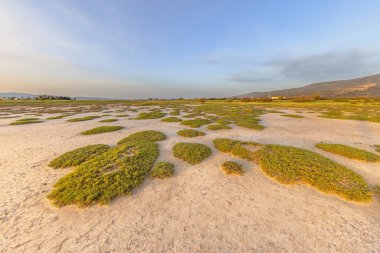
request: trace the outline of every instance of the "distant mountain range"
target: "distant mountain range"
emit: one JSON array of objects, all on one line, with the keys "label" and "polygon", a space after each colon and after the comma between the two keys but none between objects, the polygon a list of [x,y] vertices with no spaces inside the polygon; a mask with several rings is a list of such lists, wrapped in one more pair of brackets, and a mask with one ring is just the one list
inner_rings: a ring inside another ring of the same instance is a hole
[{"label": "distant mountain range", "polygon": [[[0,98],[29,98],[33,99],[37,97],[37,95],[33,94],[26,93],[8,92],[0,92]],[[79,100],[114,100],[111,98],[91,97],[71,97],[71,98]]]},{"label": "distant mountain range", "polygon": [[347,80],[342,80],[316,83],[297,88],[284,89],[264,92],[253,92],[237,96],[240,97],[255,97],[259,98],[270,97],[280,97],[278,96],[286,97],[307,96],[316,94],[320,94],[322,97],[333,98],[340,98],[363,97],[372,97],[380,98],[380,74],[358,78]]}]

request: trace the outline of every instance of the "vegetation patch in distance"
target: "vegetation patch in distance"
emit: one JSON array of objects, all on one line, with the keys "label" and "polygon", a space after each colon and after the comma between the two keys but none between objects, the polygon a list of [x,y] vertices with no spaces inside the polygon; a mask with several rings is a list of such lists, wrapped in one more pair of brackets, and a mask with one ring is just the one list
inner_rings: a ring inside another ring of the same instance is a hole
[{"label": "vegetation patch in distance", "polygon": [[190,129],[183,129],[185,130],[180,130],[176,133],[179,135],[185,137],[191,138],[200,136],[204,136],[205,134],[204,132],[196,130]]},{"label": "vegetation patch in distance", "polygon": [[370,162],[380,162],[380,156],[376,154],[372,153],[368,151],[352,147],[340,144],[319,143],[315,145],[315,146],[320,149],[330,153],[339,155],[348,158],[352,159],[365,161]]},{"label": "vegetation patch in distance", "polygon": [[39,119],[39,118],[22,118],[24,119],[20,119],[15,121],[9,124],[12,125],[21,125],[26,124],[41,123],[44,121]]},{"label": "vegetation patch in distance", "polygon": [[182,125],[191,126],[189,127],[197,128],[203,125],[206,125],[211,123],[211,121],[207,119],[199,118],[194,118],[196,119],[189,120],[185,120],[181,122]]},{"label": "vegetation patch in distance", "polygon": [[130,115],[126,114],[119,114],[114,117],[127,117]]},{"label": "vegetation patch in distance", "polygon": [[142,131],[131,134],[127,137],[122,139],[118,142],[118,145],[127,143],[135,141],[149,141],[154,142],[164,140],[166,139],[166,135],[158,131],[152,130],[145,130],[147,131]]},{"label": "vegetation patch in distance", "polygon": [[182,119],[177,117],[166,117],[168,118],[164,118],[160,121],[167,122],[178,122],[182,121]]},{"label": "vegetation patch in distance", "polygon": [[67,120],[69,122],[76,122],[85,121],[92,120],[96,118],[100,118],[100,116],[84,116],[86,117],[75,118]]},{"label": "vegetation patch in distance", "polygon": [[118,119],[105,119],[103,120],[98,121],[104,123],[119,121],[118,120]]},{"label": "vegetation patch in distance", "polygon": [[304,116],[292,114],[283,114],[279,116],[285,117],[294,118],[304,118]]},{"label": "vegetation patch in distance", "polygon": [[125,127],[119,126],[100,126],[102,127],[98,127],[91,129],[90,129],[81,133],[83,135],[90,135],[103,133],[117,131],[122,129]]},{"label": "vegetation patch in distance", "polygon": [[206,127],[210,130],[220,130],[227,129],[231,129],[231,127],[227,125],[217,124],[212,124],[214,125],[209,125]]},{"label": "vegetation patch in distance", "polygon": [[156,119],[164,117],[167,114],[165,113],[164,113],[156,111],[151,111],[153,112],[144,112],[140,113],[136,118],[133,118],[139,120],[152,119]]}]

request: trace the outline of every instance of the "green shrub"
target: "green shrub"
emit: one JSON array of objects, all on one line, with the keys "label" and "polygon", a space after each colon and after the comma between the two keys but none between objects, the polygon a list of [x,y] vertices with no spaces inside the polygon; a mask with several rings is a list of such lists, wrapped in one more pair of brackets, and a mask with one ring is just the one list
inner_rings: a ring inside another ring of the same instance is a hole
[{"label": "green shrub", "polygon": [[163,113],[158,111],[153,111],[151,112],[143,112],[138,115],[139,116],[134,119],[140,120],[149,119],[155,119],[164,117],[166,114],[167,113]]},{"label": "green shrub", "polygon": [[118,119],[106,119],[99,121],[100,122],[105,123],[118,121]]},{"label": "green shrub", "polygon": [[341,197],[353,201],[363,202],[371,200],[371,194],[367,184],[362,177],[351,170],[329,159],[311,151],[293,147],[278,145],[266,145],[259,150],[255,154],[262,170],[269,176],[284,184],[291,184],[302,183],[310,185],[318,189],[323,192],[331,194],[335,194]]},{"label": "green shrub", "polygon": [[58,180],[48,197],[56,206],[62,206],[72,204],[76,204],[80,206],[86,206],[94,203],[105,204],[110,202],[114,197],[131,193],[132,189],[139,186],[144,180],[149,173],[153,165],[159,154],[158,143],[147,141],[136,141],[116,146],[88,161],[79,165],[75,170]]},{"label": "green shrub", "polygon": [[236,162],[232,161],[227,161],[222,164],[222,170],[228,175],[232,174],[237,175],[242,175],[244,172],[242,165]]},{"label": "green shrub", "polygon": [[121,139],[118,143],[118,145],[123,144],[130,142],[137,141],[149,141],[153,142],[160,141],[166,139],[166,136],[162,133],[158,131],[152,130],[148,130],[146,131],[142,131],[134,133],[125,138]]},{"label": "green shrub", "polygon": [[229,153],[240,158],[248,160],[255,160],[255,157],[254,152],[245,147],[246,146],[259,147],[262,145],[261,144],[253,142],[245,142],[224,138],[220,138],[213,141],[215,148],[224,153]]},{"label": "green shrub", "polygon": [[213,124],[215,125],[209,125],[206,127],[210,130],[218,130],[227,129],[231,129],[231,127],[227,125],[217,124]]},{"label": "green shrub", "polygon": [[107,132],[111,132],[120,130],[124,128],[125,127],[119,126],[100,126],[102,127],[97,127],[83,132],[80,134],[85,135],[90,135],[103,133]]},{"label": "green shrub", "polygon": [[119,114],[114,117],[127,117],[130,115],[126,114]]},{"label": "green shrub", "polygon": [[281,116],[285,117],[296,118],[304,118],[304,116],[292,114],[282,114]]},{"label": "green shrub", "polygon": [[199,136],[203,136],[206,134],[203,132],[191,129],[183,129],[185,130],[180,130],[176,133],[181,136],[190,138]]},{"label": "green shrub", "polygon": [[174,164],[171,164],[173,163],[163,161],[156,164],[153,168],[151,172],[151,177],[153,178],[157,178],[162,179],[170,177],[174,174]]},{"label": "green shrub", "polygon": [[12,125],[18,125],[29,124],[38,123],[42,123],[43,121],[38,118],[22,118],[24,119],[20,119],[15,121],[9,124]]},{"label": "green shrub", "polygon": [[100,116],[87,116],[85,117],[75,118],[67,120],[69,122],[75,122],[86,121],[91,120],[96,118],[100,118]]},{"label": "green shrub", "polygon": [[101,144],[97,144],[99,145],[91,145],[79,148],[66,153],[58,157],[52,161],[50,162],[49,166],[55,168],[55,169],[60,168],[64,168],[74,166],[76,166],[97,156],[107,151],[110,147],[107,145]]},{"label": "green shrub", "polygon": [[359,149],[345,145],[337,144],[317,143],[316,147],[325,151],[328,152],[339,155],[349,158],[353,159],[366,161],[371,162],[379,162],[380,160],[380,156],[378,155],[365,150]]},{"label": "green shrub", "polygon": [[203,125],[210,124],[211,122],[210,120],[206,119],[198,118],[194,118],[196,119],[189,120],[185,120],[180,123],[183,125],[185,125],[195,128],[199,127]]},{"label": "green shrub", "polygon": [[177,117],[167,117],[169,118],[165,118],[160,121],[167,122],[178,122],[182,121],[182,119]]},{"label": "green shrub", "polygon": [[207,146],[203,144],[197,143],[187,143],[182,142],[175,144],[173,147],[173,155],[177,158],[181,159],[191,164],[196,164],[200,163],[211,155],[211,149]]}]

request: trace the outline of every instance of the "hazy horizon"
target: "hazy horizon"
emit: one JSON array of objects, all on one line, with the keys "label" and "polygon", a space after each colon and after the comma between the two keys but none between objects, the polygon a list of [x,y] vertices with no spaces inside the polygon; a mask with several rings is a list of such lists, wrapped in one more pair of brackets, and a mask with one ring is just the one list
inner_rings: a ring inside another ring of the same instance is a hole
[{"label": "hazy horizon", "polygon": [[380,1],[364,1],[344,0],[307,2],[303,1],[186,1],[182,0],[156,1],[85,1],[5,0],[0,2],[0,92],[19,92],[23,93],[115,98],[133,98],[218,97],[231,96],[250,92],[299,87],[310,83],[353,78],[380,73]]}]

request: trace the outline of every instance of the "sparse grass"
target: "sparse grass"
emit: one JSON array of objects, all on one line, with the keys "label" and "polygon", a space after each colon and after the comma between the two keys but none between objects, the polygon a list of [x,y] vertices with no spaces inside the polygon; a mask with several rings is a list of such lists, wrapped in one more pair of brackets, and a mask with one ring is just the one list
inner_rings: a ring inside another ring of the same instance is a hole
[{"label": "sparse grass", "polygon": [[146,130],[148,131],[143,131],[134,133],[125,138],[121,139],[118,143],[118,145],[123,144],[130,142],[137,141],[149,141],[153,142],[160,141],[166,139],[166,136],[162,133],[158,131],[152,130]]},{"label": "sparse grass", "polygon": [[114,197],[131,193],[132,189],[138,187],[144,180],[149,173],[153,165],[159,154],[158,144],[150,141],[135,141],[116,146],[88,161],[79,165],[75,170],[58,180],[48,197],[56,206],[63,206],[71,204],[76,204],[80,206],[84,206],[96,203],[103,204],[109,203]]},{"label": "sparse grass", "polygon": [[59,168],[63,168],[80,165],[80,164],[84,162],[92,159],[97,156],[98,156],[111,148],[108,145],[100,144],[97,145],[91,145],[79,148],[66,153],[58,157],[52,161],[50,162],[49,166],[55,168],[55,169]]},{"label": "sparse grass", "polygon": [[138,115],[139,116],[134,119],[140,120],[149,119],[156,119],[164,117],[166,114],[167,113],[163,113],[158,111],[153,111],[151,112],[143,112]]},{"label": "sparse grass", "polygon": [[310,185],[325,193],[334,194],[351,201],[364,202],[371,200],[371,193],[367,184],[362,177],[351,170],[331,160],[316,153],[306,150],[293,147],[278,145],[265,145],[255,153],[260,166],[265,173],[269,176],[284,184],[291,184],[302,183]]},{"label": "sparse grass", "polygon": [[380,152],[380,145],[375,145],[376,151],[379,152]]},{"label": "sparse grass", "polygon": [[81,133],[83,135],[90,135],[103,133],[117,131],[122,129],[125,127],[119,126],[100,126],[102,127],[98,127],[91,129],[90,129]]},{"label": "sparse grass", "polygon": [[29,124],[38,123],[42,123],[43,121],[38,118],[22,118],[24,119],[20,119],[15,121],[9,124],[12,125],[18,125]]},{"label": "sparse grass", "polygon": [[359,149],[352,147],[340,144],[336,144],[318,143],[316,147],[325,151],[331,153],[346,157],[352,159],[360,160],[370,162],[379,162],[380,160],[380,156],[378,155],[365,150]]},{"label": "sparse grass", "polygon": [[207,146],[203,144],[197,143],[187,143],[182,142],[175,144],[173,147],[173,154],[175,157],[194,165],[200,163],[211,155],[211,149]]},{"label": "sparse grass", "polygon": [[242,175],[244,172],[244,170],[241,164],[238,163],[233,161],[225,161],[222,165],[222,167],[221,167],[225,174],[230,175],[230,174],[237,175]]},{"label": "sparse grass", "polygon": [[100,116],[84,116],[86,117],[75,118],[67,120],[69,122],[75,122],[86,121],[91,120],[96,118],[100,118]]},{"label": "sparse grass", "polygon": [[227,125],[217,124],[212,124],[214,125],[209,125],[206,127],[210,130],[218,130],[227,129],[231,129],[231,127]]},{"label": "sparse grass", "polygon": [[211,122],[210,120],[206,119],[198,118],[194,118],[196,119],[189,120],[185,120],[181,122],[182,125],[186,125],[194,128],[197,128],[203,125],[210,124]]},{"label": "sparse grass", "polygon": [[105,119],[98,122],[106,123],[118,121],[118,119]]},{"label": "sparse grass", "polygon": [[182,121],[182,119],[177,117],[168,117],[163,119],[160,121],[167,122],[178,122]]},{"label": "sparse grass", "polygon": [[170,177],[174,174],[174,164],[171,164],[173,163],[162,161],[164,162],[158,162],[153,168],[151,172],[151,177],[154,178],[162,179]]},{"label": "sparse grass", "polygon": [[304,116],[292,114],[283,114],[280,116],[284,117],[295,118],[304,118]]},{"label": "sparse grass", "polygon": [[179,135],[185,137],[191,138],[200,136],[204,136],[205,134],[204,132],[191,129],[183,129],[185,130],[180,130],[176,133]]},{"label": "sparse grass", "polygon": [[114,117],[127,117],[130,115],[126,114],[119,114]]}]

